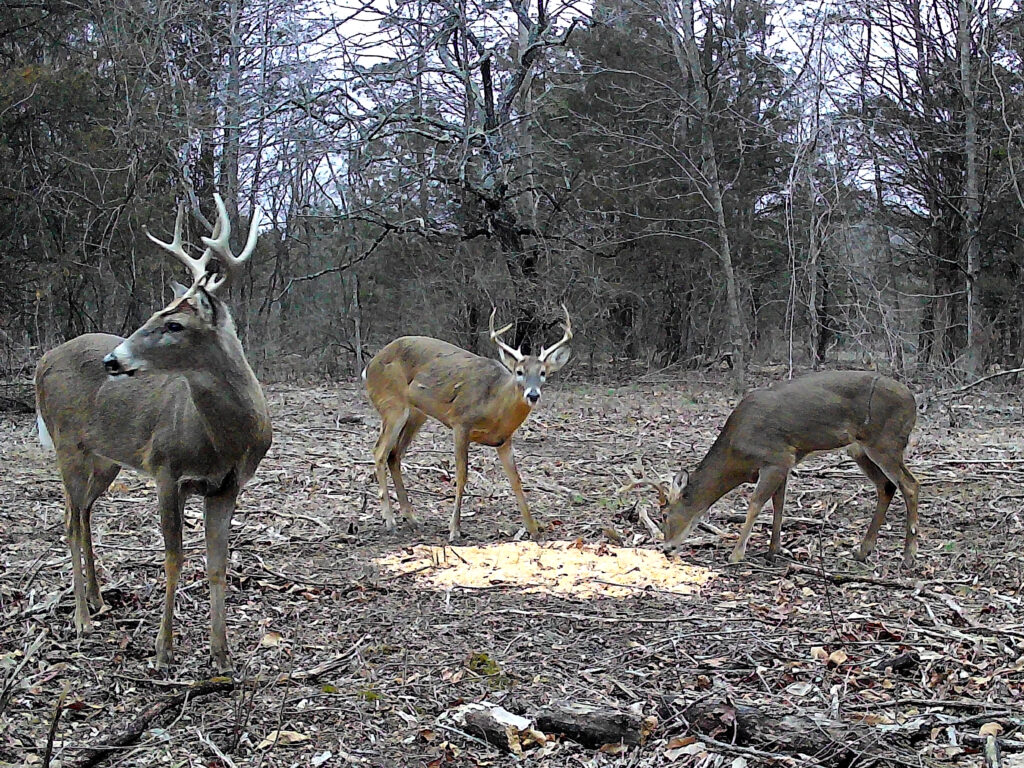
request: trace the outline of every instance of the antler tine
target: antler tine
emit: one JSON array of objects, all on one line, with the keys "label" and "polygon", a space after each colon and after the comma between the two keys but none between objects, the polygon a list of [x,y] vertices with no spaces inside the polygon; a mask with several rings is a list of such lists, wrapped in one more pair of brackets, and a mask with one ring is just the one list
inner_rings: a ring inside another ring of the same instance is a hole
[{"label": "antler tine", "polygon": [[219,193],[214,193],[214,198],[218,213],[217,223],[214,228],[213,237],[201,237],[208,249],[216,253],[224,268],[223,273],[211,278],[207,285],[207,290],[213,292],[222,287],[229,281],[232,274],[251,256],[256,244],[261,217],[259,208],[254,207],[246,244],[239,256],[234,256],[231,252],[229,243],[231,231],[231,225],[222,198]]},{"label": "antler tine", "polygon": [[500,335],[508,331],[513,326],[512,322],[497,331],[495,330],[494,323],[497,308],[493,306],[489,321],[490,335],[491,340],[501,349],[518,361],[522,361],[525,357],[520,350],[511,347],[499,339]]},{"label": "antler tine", "polygon": [[548,348],[542,348],[539,359],[543,362],[555,351],[569,342],[573,337],[571,322],[568,311],[563,302],[562,307],[565,314],[564,334],[562,339],[552,346]]},{"label": "antler tine", "polygon": [[206,272],[212,251],[208,248],[200,258],[189,257],[182,245],[182,233],[185,204],[183,200],[179,203],[174,230],[173,240],[169,243],[162,241],[150,233],[144,224],[143,230],[148,238],[156,244],[176,257],[190,272],[194,281],[198,281]]}]

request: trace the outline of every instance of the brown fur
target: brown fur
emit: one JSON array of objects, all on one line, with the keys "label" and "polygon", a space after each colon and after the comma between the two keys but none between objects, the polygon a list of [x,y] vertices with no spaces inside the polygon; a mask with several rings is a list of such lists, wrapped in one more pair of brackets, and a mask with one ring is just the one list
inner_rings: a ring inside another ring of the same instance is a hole
[{"label": "brown fur", "polygon": [[[387,472],[389,468],[403,515],[410,523],[415,523],[401,474],[401,457],[428,416],[433,417],[453,430],[456,450],[456,501],[448,532],[452,540],[460,536],[461,503],[467,472],[469,442],[495,447],[515,492],[525,526],[532,536],[538,537],[539,529],[529,510],[512,451],[512,436],[533,408],[524,398],[524,386],[539,388],[549,372],[557,371],[569,358],[568,346],[556,358],[545,361],[528,356],[517,362],[503,353],[503,362],[479,356],[441,340],[419,336],[406,336],[392,341],[371,360],[365,372],[367,391],[382,420],[381,432],[374,453],[378,481],[380,485],[386,526],[391,529],[395,523],[387,488]],[[521,381],[517,381],[515,370],[522,373]]]},{"label": "brown fur", "polygon": [[736,406],[710,450],[693,472],[678,483],[683,488],[678,499],[668,509],[666,525],[666,547],[676,549],[702,514],[723,495],[744,482],[757,482],[746,521],[731,559],[734,563],[743,558],[749,533],[762,505],[773,497],[773,532],[769,551],[773,556],[778,550],[786,485],[790,469],[811,453],[849,447],[851,455],[876,487],[879,502],[857,556],[864,560],[873,550],[878,532],[897,487],[902,491],[907,505],[905,560],[912,563],[916,553],[918,483],[905,464],[903,455],[916,421],[915,397],[906,386],[890,378],[866,371],[832,371],[815,373],[765,389],[752,391]]},{"label": "brown fur", "polygon": [[[238,492],[252,476],[272,441],[271,423],[262,390],[246,360],[226,306],[196,287],[152,317],[127,340],[108,334],[84,334],[43,355],[36,372],[37,408],[54,444],[66,495],[68,539],[72,557],[76,606],[75,623],[81,633],[92,628],[86,598],[95,610],[103,606],[92,553],[90,516],[93,503],[107,488],[124,465],[155,477],[158,489],[167,575],[164,614],[157,640],[157,664],[166,667],[171,661],[174,592],[182,563],[181,532],[183,503],[191,493],[205,496],[208,575],[211,587],[211,652],[218,669],[229,666],[224,611],[225,573],[230,522]],[[131,358],[144,366],[134,375],[107,375],[103,360],[116,349],[130,351]],[[185,327],[169,343],[166,326],[172,319]]]}]

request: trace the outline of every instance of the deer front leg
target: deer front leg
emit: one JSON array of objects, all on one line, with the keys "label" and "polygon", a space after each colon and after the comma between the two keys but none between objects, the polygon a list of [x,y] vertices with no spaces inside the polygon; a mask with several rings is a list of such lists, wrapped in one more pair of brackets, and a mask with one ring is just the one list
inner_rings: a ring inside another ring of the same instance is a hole
[{"label": "deer front leg", "polygon": [[747,517],[741,530],[740,537],[729,559],[729,563],[736,564],[744,558],[746,546],[753,526],[761,509],[781,483],[785,481],[788,470],[784,468],[775,466],[769,466],[760,469],[758,481],[750,501]]},{"label": "deer front leg", "polygon": [[162,618],[156,641],[156,664],[159,669],[167,669],[173,663],[173,637],[174,601],[183,558],[182,549],[182,519],[185,496],[180,491],[174,479],[162,479],[157,481],[161,520],[161,529],[164,541],[165,553],[165,598]]},{"label": "deer front leg", "polygon": [[210,592],[211,621],[210,630],[210,647],[213,664],[218,672],[228,672],[231,668],[227,639],[225,607],[226,573],[229,550],[230,527],[239,489],[233,481],[228,487],[217,494],[205,497],[205,535],[207,555],[207,576]]},{"label": "deer front leg", "polygon": [[455,507],[450,521],[449,532],[449,541],[453,542],[461,538],[461,509],[464,487],[466,482],[468,470],[468,456],[469,434],[467,429],[460,427],[454,427],[454,432],[456,475],[456,492]]},{"label": "deer front leg", "polygon": [[497,452],[515,494],[525,527],[532,539],[536,540],[540,539],[540,533],[539,526],[531,515],[523,489],[520,476],[515,463],[511,437],[506,442],[497,447]]}]

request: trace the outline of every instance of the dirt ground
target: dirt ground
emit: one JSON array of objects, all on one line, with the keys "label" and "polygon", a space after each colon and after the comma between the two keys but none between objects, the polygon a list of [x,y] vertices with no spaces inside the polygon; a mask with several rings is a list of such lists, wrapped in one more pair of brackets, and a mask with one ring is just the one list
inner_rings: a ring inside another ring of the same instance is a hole
[{"label": "dirt ground", "polygon": [[[874,506],[873,488],[840,453],[809,459],[790,480],[781,560],[766,562],[769,513],[762,514],[743,564],[727,565],[749,485],[714,506],[707,520],[724,534],[697,531],[679,557],[666,561],[637,513],[661,520],[653,492],[615,493],[633,474],[666,475],[700,460],[731,408],[722,384],[694,378],[621,387],[556,384],[517,435],[517,460],[534,514],[546,528],[542,551],[522,540],[515,498],[492,449],[473,446],[463,523],[466,550],[443,547],[455,489],[451,433],[433,424],[423,430],[406,459],[406,478],[422,527],[390,533],[382,525],[370,455],[379,422],[355,386],[267,387],[276,427],[274,445],[242,497],[233,527],[227,622],[237,681],[199,698],[179,700],[134,743],[104,758],[110,766],[487,766],[520,762],[544,766],[978,766],[986,733],[1003,738],[1002,766],[1024,765],[1024,599],[1021,594],[1024,533],[1024,452],[1021,403],[1005,396],[975,394],[922,414],[909,463],[922,482],[920,560],[910,572],[901,568],[904,504],[898,496],[868,565],[851,558]],[[127,470],[96,506],[94,536],[108,608],[89,637],[77,640],[71,620],[70,563],[63,537],[62,495],[53,460],[36,442],[32,415],[0,414],[0,765],[42,765],[52,730],[52,766],[73,766],[139,716],[208,676],[208,610],[199,501],[187,507],[186,564],[177,601],[177,667],[169,678],[153,670],[153,648],[163,594],[162,550],[152,483]],[[643,744],[594,748],[551,734],[523,741],[521,756],[485,744],[458,718],[465,705],[482,701],[528,715],[544,705],[572,702],[626,710],[645,720]],[[798,756],[786,739],[798,722],[815,723],[810,756]],[[765,726],[753,735],[735,727],[743,715]],[[698,725],[690,706],[711,703]]]}]

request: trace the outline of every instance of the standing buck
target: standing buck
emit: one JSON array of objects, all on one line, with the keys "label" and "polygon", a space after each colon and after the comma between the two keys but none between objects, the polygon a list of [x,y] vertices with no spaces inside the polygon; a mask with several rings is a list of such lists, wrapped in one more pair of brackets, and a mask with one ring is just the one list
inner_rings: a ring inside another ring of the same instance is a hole
[{"label": "standing buck", "polygon": [[743,483],[756,482],[745,522],[729,562],[742,561],[753,524],[766,500],[772,497],[774,517],[769,552],[773,557],[779,548],[783,509],[788,473],[808,454],[845,447],[877,489],[877,508],[855,558],[865,560],[874,549],[878,532],[898,486],[903,495],[907,509],[904,563],[911,566],[917,551],[918,483],[905,464],[903,455],[916,420],[915,398],[906,386],[888,377],[862,371],[834,371],[816,373],[766,389],[752,391],[737,405],[711,449],[692,473],[681,470],[674,480],[664,529],[666,550],[674,553],[702,515],[726,493]]},{"label": "standing buck", "polygon": [[[188,257],[181,244],[183,205],[179,207],[171,244],[147,236],[187,266],[194,281],[189,289],[175,283],[175,299],[126,339],[106,334],[84,334],[45,354],[39,363],[35,379],[40,439],[55,449],[66,497],[66,529],[72,564],[76,628],[80,634],[91,630],[89,605],[98,612],[103,606],[92,547],[90,515],[93,503],[108,488],[123,465],[151,475],[156,480],[165,550],[166,589],[162,619],[156,641],[156,665],[166,668],[172,662],[174,598],[182,562],[182,520],[184,503],[191,494],[204,495],[207,568],[211,606],[211,655],[218,670],[230,667],[225,622],[225,586],[230,524],[239,491],[252,476],[272,441],[270,419],[262,389],[246,359],[227,305],[216,296],[253,252],[260,218],[255,210],[244,250],[237,258],[229,251],[230,224],[221,197],[215,194],[218,216],[211,238],[202,237],[206,250],[200,258]],[[220,273],[209,268],[213,254],[222,265]]]},{"label": "standing buck", "polygon": [[513,324],[494,331],[495,308],[490,315],[490,339],[497,345],[501,362],[474,354],[439,339],[416,336],[401,337],[391,342],[372,359],[363,373],[369,396],[382,419],[380,434],[374,449],[376,476],[380,486],[386,527],[393,530],[395,522],[387,487],[387,473],[390,468],[403,517],[412,525],[416,524],[401,474],[401,457],[429,415],[454,431],[456,469],[456,498],[449,528],[449,540],[460,538],[461,505],[467,473],[469,443],[477,443],[495,447],[515,493],[526,529],[535,540],[540,530],[530,513],[512,452],[512,436],[539,400],[547,375],[561,369],[570,358],[571,322],[565,306],[564,338],[535,356],[526,356],[499,339]]}]

